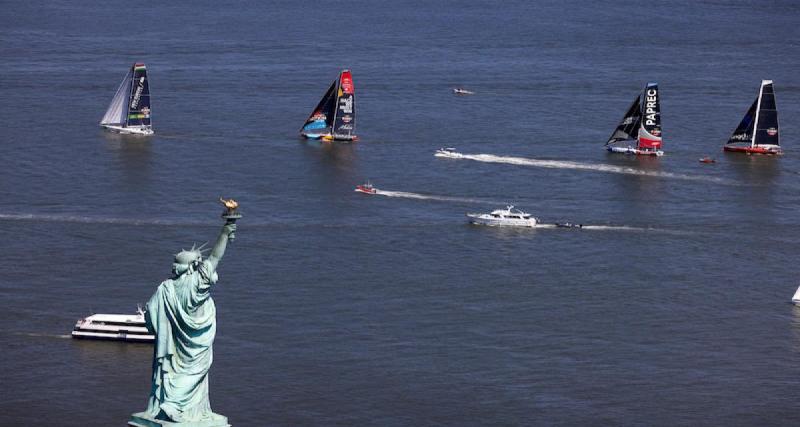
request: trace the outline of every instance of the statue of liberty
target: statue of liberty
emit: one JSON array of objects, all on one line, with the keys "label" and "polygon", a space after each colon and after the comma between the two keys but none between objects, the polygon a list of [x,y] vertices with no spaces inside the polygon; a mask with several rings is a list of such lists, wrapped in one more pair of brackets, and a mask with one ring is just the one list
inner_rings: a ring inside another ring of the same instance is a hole
[{"label": "statue of liberty", "polygon": [[151,389],[147,409],[132,416],[129,425],[138,427],[165,426],[201,426],[205,427],[228,426],[227,418],[212,411],[209,400],[208,375],[213,359],[212,346],[216,331],[216,308],[209,292],[218,279],[216,271],[219,262],[224,254],[229,240],[233,240],[236,227],[235,221],[240,215],[234,211],[237,204],[233,201],[228,201],[227,222],[223,227],[208,257],[204,260],[202,247],[183,250],[175,255],[171,278],[162,282],[147,303],[145,317],[147,327],[155,336]]}]

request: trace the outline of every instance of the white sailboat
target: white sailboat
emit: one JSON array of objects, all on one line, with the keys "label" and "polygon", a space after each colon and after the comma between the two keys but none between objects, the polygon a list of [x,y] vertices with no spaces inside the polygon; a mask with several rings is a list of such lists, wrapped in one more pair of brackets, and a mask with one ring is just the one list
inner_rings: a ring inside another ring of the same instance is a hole
[{"label": "white sailboat", "polygon": [[800,288],[799,286],[792,298],[792,303],[795,305],[800,306]]},{"label": "white sailboat", "polygon": [[141,63],[135,63],[125,76],[100,123],[102,127],[108,130],[122,134],[147,135],[153,135],[151,119],[149,82],[147,76],[145,64]]}]

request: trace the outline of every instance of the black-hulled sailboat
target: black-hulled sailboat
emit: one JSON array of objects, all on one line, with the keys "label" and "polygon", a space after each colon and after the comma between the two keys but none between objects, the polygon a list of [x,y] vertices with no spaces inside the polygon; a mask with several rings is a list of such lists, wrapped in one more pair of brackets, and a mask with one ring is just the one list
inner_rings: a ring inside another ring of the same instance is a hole
[{"label": "black-hulled sailboat", "polygon": [[145,64],[141,63],[135,63],[128,72],[119,87],[113,99],[99,125],[106,129],[123,134],[150,135],[154,134],[151,124],[150,96],[149,85]]},{"label": "black-hulled sailboat", "polygon": [[780,145],[778,118],[773,84],[773,80],[762,80],[758,96],[750,107],[724,147],[724,151],[754,154],[783,155]]},{"label": "black-hulled sailboat", "polygon": [[359,138],[355,134],[355,126],[356,122],[354,86],[350,70],[343,70],[327,91],[306,121],[300,132],[301,136],[310,139],[320,139],[326,141],[355,141]]},{"label": "black-hulled sailboat", "polygon": [[[661,150],[662,141],[659,92],[657,83],[648,83],[642,91],[634,100],[627,112],[606,143],[606,148],[609,152],[641,155],[660,156],[664,154]],[[636,141],[636,146],[632,145],[632,141]]]}]

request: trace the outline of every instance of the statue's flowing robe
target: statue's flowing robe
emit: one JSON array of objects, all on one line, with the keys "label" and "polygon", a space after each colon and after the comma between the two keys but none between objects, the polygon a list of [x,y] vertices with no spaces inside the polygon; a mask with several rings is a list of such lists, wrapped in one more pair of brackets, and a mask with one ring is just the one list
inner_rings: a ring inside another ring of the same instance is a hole
[{"label": "statue's flowing robe", "polygon": [[209,292],[211,287],[217,281],[214,266],[207,260],[199,265],[196,271],[188,271],[179,277],[162,282],[147,304],[146,319],[147,328],[156,336],[154,353],[151,394],[148,403],[147,413],[154,418],[164,419],[164,415],[177,422],[196,421],[216,417],[211,409],[208,394],[208,374],[212,361],[212,344],[216,333],[215,306]]}]

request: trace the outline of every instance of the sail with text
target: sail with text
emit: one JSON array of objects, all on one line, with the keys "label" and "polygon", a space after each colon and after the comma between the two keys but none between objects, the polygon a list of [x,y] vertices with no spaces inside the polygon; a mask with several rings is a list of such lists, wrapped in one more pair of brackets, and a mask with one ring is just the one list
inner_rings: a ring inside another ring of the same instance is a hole
[{"label": "sail with text", "polygon": [[773,80],[762,80],[759,94],[744,116],[724,147],[724,151],[753,154],[783,155],[780,145],[778,118],[773,84]]},{"label": "sail with text", "polygon": [[355,113],[355,93],[351,71],[343,70],[332,84],[305,122],[300,134],[307,139],[319,139],[327,141],[337,140],[342,141],[354,141],[358,139],[355,133],[356,118]]},{"label": "sail with text", "polygon": [[153,134],[151,122],[150,97],[149,83],[145,63],[135,63],[128,72],[119,87],[113,99],[100,123],[101,126],[109,130],[125,134],[132,134],[149,135]]},{"label": "sail with text", "polygon": [[626,113],[605,144],[608,152],[642,155],[663,156],[661,127],[660,96],[657,83],[648,83],[641,93],[635,98]]}]

